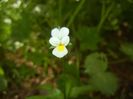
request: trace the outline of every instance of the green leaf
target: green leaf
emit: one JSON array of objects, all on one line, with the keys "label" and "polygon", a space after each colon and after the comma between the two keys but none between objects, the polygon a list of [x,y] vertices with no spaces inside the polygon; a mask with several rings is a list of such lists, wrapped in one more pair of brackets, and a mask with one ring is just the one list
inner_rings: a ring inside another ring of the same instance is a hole
[{"label": "green leaf", "polygon": [[27,97],[26,99],[64,99],[63,96],[63,95],[60,90],[56,89],[55,90],[54,89],[52,93],[48,95],[44,95],[32,96]]},{"label": "green leaf", "polygon": [[72,88],[71,95],[69,96],[76,98],[74,97],[78,97],[78,96],[90,91],[93,91],[93,89],[91,85],[83,85],[85,86],[80,86],[74,87]]},{"label": "green leaf", "polygon": [[97,29],[94,27],[89,28],[87,27],[83,27],[74,35],[79,39],[81,46],[80,44],[80,49],[83,50],[87,50],[87,49],[91,50],[95,50],[99,47],[97,46],[101,39],[99,35],[99,33],[97,33]]},{"label": "green leaf", "polygon": [[71,92],[71,89],[75,86],[77,86],[78,82],[76,78],[70,75],[66,74],[63,74],[59,77],[58,82],[58,86],[60,90],[64,93],[66,97],[70,97],[69,96]]},{"label": "green leaf", "polygon": [[53,90],[53,88],[51,84],[43,84],[45,85],[40,85],[36,88],[42,90],[46,90],[48,92],[52,92]]},{"label": "green leaf", "polygon": [[108,72],[103,72],[105,73],[98,73],[97,75],[93,75],[91,79],[90,78],[90,83],[94,88],[95,89],[98,91],[102,92],[104,94],[109,95],[113,95],[117,89],[118,87],[118,80],[117,79],[112,73]]},{"label": "green leaf", "polygon": [[4,24],[0,24],[0,42],[4,42],[8,40],[10,38],[11,34],[11,26],[9,25]]},{"label": "green leaf", "polygon": [[26,98],[27,99],[49,99],[44,96],[31,96]]},{"label": "green leaf", "polygon": [[0,65],[0,75],[4,76],[2,75],[4,75],[4,71],[2,67]]},{"label": "green leaf", "polygon": [[100,72],[104,72],[107,68],[107,64],[108,64],[106,55],[102,53],[93,53],[89,55],[88,55],[85,61],[85,66],[87,74],[88,73],[91,75],[96,74]]},{"label": "green leaf", "polygon": [[133,60],[133,44],[131,43],[125,43],[121,45],[121,49],[119,49]]},{"label": "green leaf", "polygon": [[0,76],[0,91],[2,91],[6,89],[7,87],[7,81],[4,76]]},{"label": "green leaf", "polygon": [[64,97],[62,93],[59,89],[55,89],[52,94],[51,93],[48,97],[48,99],[64,99]]}]

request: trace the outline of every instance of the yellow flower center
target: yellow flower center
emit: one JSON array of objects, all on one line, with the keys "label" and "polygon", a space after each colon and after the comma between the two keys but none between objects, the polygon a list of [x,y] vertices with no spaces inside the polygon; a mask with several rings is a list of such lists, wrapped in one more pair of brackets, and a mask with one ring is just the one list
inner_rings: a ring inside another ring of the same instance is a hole
[{"label": "yellow flower center", "polygon": [[60,44],[57,46],[57,50],[61,52],[64,51],[65,47],[64,44]]}]

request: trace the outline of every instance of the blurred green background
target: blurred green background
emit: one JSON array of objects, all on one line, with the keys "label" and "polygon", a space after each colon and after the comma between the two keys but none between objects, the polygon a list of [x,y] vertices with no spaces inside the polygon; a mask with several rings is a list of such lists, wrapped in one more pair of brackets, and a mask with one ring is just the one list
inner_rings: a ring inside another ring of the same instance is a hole
[{"label": "blurred green background", "polygon": [[[0,0],[0,99],[82,99],[132,99],[133,97],[133,28],[133,0]],[[68,54],[63,58],[59,59],[52,55],[52,49],[50,49],[49,39],[51,36],[51,30],[56,27],[64,27],[64,26],[70,29],[70,38],[71,43],[67,46],[68,50]]]}]

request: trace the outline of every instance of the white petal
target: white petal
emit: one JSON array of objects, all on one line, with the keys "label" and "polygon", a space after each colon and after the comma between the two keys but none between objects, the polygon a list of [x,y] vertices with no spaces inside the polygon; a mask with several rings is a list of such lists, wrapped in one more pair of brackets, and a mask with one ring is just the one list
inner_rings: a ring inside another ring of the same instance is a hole
[{"label": "white petal", "polygon": [[53,30],[52,28],[51,35],[54,37],[59,37],[60,33],[60,30],[58,28],[54,28]]},{"label": "white petal", "polygon": [[61,43],[65,45],[65,46],[68,45],[69,41],[70,43],[70,39],[69,36],[66,36],[62,38]]},{"label": "white petal", "polygon": [[49,40],[49,42],[52,46],[56,46],[59,45],[60,41],[59,39],[55,37],[51,37]]},{"label": "white petal", "polygon": [[61,37],[68,36],[69,32],[69,29],[65,27],[62,27],[60,30]]},{"label": "white petal", "polygon": [[55,50],[52,51],[52,54],[59,58],[61,58],[65,56],[68,52],[68,49],[67,51],[66,46],[63,51],[58,51],[57,47],[53,49]]}]

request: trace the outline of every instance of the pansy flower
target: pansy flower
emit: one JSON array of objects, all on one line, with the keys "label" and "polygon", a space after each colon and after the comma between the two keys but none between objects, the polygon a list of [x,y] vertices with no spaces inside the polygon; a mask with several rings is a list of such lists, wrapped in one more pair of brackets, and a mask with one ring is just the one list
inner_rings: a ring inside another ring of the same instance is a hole
[{"label": "pansy flower", "polygon": [[65,47],[69,44],[70,40],[70,39],[68,35],[69,35],[69,29],[65,27],[61,27],[63,28],[56,28],[52,29],[51,34],[51,39],[50,37],[49,42],[54,48],[52,52],[52,54],[59,58],[61,58],[65,56],[68,52],[67,48]]}]

